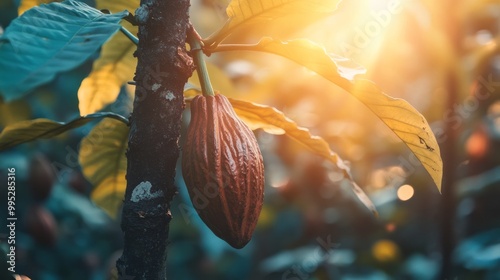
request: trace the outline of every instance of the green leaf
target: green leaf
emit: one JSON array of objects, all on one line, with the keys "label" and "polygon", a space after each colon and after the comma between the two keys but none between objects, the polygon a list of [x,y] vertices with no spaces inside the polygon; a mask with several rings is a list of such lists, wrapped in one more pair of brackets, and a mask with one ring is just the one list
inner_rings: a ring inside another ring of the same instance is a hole
[{"label": "green leaf", "polygon": [[83,174],[94,187],[91,196],[92,200],[109,215],[115,219],[123,200],[126,187],[126,180],[125,178],[127,165],[127,161],[125,153],[127,148],[127,141],[129,133],[129,127],[123,123],[112,119],[106,119],[97,124],[93,129],[81,142],[79,154],[79,161],[81,165]]},{"label": "green leaf", "polygon": [[46,139],[54,137],[71,129],[79,127],[97,119],[104,118],[112,118],[120,121],[125,124],[129,122],[122,116],[112,113],[97,113],[81,117],[67,123],[58,122],[47,119],[38,119],[18,122],[8,126],[0,133],[0,151],[10,148],[17,145],[38,139]]},{"label": "green leaf", "polygon": [[278,25],[286,27],[298,22],[297,27],[306,25],[334,12],[340,0],[232,0],[228,6],[226,12],[229,18],[223,27],[218,31],[205,40],[205,45],[208,46],[221,41],[236,29],[264,23],[268,23],[274,26]]},{"label": "green leaf", "polygon": [[[103,46],[100,57],[94,62],[92,71],[88,77],[83,80],[78,91],[79,106],[80,114],[84,115],[96,112],[115,101],[123,84],[133,79],[137,63],[137,59],[133,55],[136,49],[135,44],[131,42],[128,38],[121,33],[117,33],[107,42]],[[139,5],[139,0],[96,0],[96,9],[107,9],[114,13],[125,10],[135,10]],[[123,26],[133,34],[137,33],[138,28],[127,22],[122,22]]]},{"label": "green leaf", "polygon": [[246,45],[242,46],[234,45],[226,47],[222,46],[218,51],[226,50],[247,50],[267,52],[283,56],[314,71],[350,93],[364,104],[392,130],[409,148],[423,165],[432,178],[437,187],[441,191],[442,172],[443,166],[438,143],[425,118],[405,100],[392,98],[381,91],[376,85],[369,81],[361,79],[353,79],[356,75],[365,72],[361,67],[350,67],[345,64],[346,60],[341,60],[337,57],[329,55],[323,48],[307,40],[293,40],[284,42],[265,37],[257,45]]},{"label": "green leaf", "polygon": [[106,40],[120,28],[119,21],[129,13],[125,11],[120,13],[108,15],[75,0],[71,0],[59,3],[52,3],[33,8],[27,11],[21,16],[13,21],[0,39],[0,90],[6,102],[23,96],[36,87],[52,80],[57,73],[69,70],[81,64],[97,51]]}]

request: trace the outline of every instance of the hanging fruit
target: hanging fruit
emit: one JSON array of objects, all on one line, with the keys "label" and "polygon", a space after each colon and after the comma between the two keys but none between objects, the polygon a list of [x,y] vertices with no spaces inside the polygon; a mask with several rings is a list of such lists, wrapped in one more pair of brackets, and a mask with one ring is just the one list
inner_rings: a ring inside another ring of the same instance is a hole
[{"label": "hanging fruit", "polygon": [[262,207],[264,194],[264,168],[262,156],[256,139],[251,129],[238,118],[227,98],[219,93],[212,96],[198,95],[191,101],[191,120],[188,130],[183,152],[182,166],[184,179],[194,206],[204,223],[219,237],[235,248],[242,248],[249,242],[256,225]]}]

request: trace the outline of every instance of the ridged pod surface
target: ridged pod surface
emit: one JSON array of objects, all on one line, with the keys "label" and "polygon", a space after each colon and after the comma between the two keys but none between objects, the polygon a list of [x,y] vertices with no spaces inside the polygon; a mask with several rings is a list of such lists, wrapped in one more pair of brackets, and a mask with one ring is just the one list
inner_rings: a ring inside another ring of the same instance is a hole
[{"label": "ridged pod surface", "polygon": [[254,134],[236,115],[228,99],[224,95],[217,94],[213,96],[196,96],[191,102],[191,121],[189,125],[185,144],[183,150],[182,171],[192,202],[200,217],[211,230],[219,237],[235,248],[242,248],[249,242],[256,225],[262,207],[264,194],[264,168],[262,156]]}]

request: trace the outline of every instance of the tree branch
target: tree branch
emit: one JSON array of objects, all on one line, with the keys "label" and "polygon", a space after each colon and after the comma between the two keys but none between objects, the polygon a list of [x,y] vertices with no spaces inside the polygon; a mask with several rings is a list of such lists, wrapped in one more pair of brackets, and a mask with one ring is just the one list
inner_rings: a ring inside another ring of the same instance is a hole
[{"label": "tree branch", "polygon": [[127,171],[127,185],[122,214],[121,226],[124,233],[124,251],[117,263],[119,279],[166,279],[166,265],[169,223],[171,219],[170,202],[177,191],[174,185],[175,168],[179,153],[178,139],[180,134],[181,114],[184,108],[183,87],[194,68],[191,57],[187,53],[185,47],[186,34],[189,23],[188,11],[189,7],[189,0],[173,0],[169,1],[151,0],[142,0],[141,5],[136,12],[136,19],[139,26],[139,42],[136,54],[138,61],[135,78],[136,88],[133,112],[130,121],[130,131],[127,155],[128,162]]}]

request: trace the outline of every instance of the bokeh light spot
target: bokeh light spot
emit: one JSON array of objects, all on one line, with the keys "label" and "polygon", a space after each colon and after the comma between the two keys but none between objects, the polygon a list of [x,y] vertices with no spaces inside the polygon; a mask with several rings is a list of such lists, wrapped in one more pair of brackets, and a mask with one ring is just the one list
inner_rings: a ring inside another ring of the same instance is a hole
[{"label": "bokeh light spot", "polygon": [[397,260],[399,257],[399,250],[398,246],[392,241],[383,239],[378,241],[372,246],[372,254],[376,260],[380,261],[381,262],[391,262]]},{"label": "bokeh light spot", "polygon": [[414,194],[414,190],[412,186],[408,185],[403,185],[397,190],[397,194],[398,198],[402,201],[406,201],[413,197]]},{"label": "bokeh light spot", "polygon": [[484,157],[488,151],[488,140],[487,136],[484,131],[480,130],[478,130],[473,133],[467,140],[465,146],[468,155],[473,158],[479,159]]},{"label": "bokeh light spot", "polygon": [[477,43],[481,45],[485,45],[490,42],[493,38],[493,36],[490,31],[486,30],[481,30],[476,33],[476,39]]},{"label": "bokeh light spot", "polygon": [[393,223],[390,223],[386,224],[385,228],[387,232],[392,232],[396,229],[396,225]]}]

